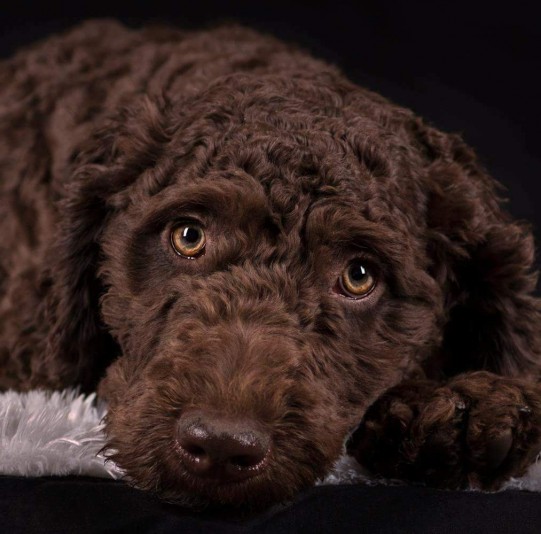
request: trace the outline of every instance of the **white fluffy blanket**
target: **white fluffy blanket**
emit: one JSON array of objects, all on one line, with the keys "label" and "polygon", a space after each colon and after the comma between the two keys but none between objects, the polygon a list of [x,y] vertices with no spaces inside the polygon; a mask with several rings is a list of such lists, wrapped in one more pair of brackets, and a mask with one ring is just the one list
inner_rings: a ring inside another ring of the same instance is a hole
[{"label": "white fluffy blanket", "polygon": [[[118,479],[123,477],[122,470],[100,452],[105,443],[102,421],[106,407],[96,405],[95,395],[84,396],[71,389],[63,392],[34,391],[29,393],[8,392],[0,394],[0,474],[34,477],[53,475],[82,475]],[[392,481],[370,479],[353,459],[344,456],[337,463],[334,469],[320,484],[347,484],[351,483],[388,484]],[[511,479],[503,489],[512,488],[541,491],[541,460],[533,464],[525,476],[518,479]]]}]

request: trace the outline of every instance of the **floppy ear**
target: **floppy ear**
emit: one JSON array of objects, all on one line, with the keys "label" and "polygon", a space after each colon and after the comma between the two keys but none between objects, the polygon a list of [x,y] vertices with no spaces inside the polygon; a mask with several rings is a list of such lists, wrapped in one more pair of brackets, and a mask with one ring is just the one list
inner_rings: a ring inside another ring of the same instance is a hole
[{"label": "floppy ear", "polygon": [[86,390],[94,389],[109,363],[118,355],[120,350],[101,320],[99,300],[105,289],[97,274],[101,258],[100,237],[116,209],[114,197],[135,182],[141,173],[156,157],[155,147],[163,140],[162,126],[159,122],[160,111],[154,103],[144,99],[142,105],[123,110],[87,141],[84,150],[77,152],[64,196],[59,202],[59,221],[55,241],[48,252],[46,264],[42,274],[41,285],[45,295],[45,302],[38,321],[46,338],[45,353],[33,367],[34,382],[51,384],[55,387],[79,383]]},{"label": "floppy ear", "polygon": [[107,176],[95,169],[92,174],[88,168],[78,173],[66,199],[60,204],[61,216],[56,240],[49,252],[49,256],[42,283],[47,285],[44,320],[46,331],[45,354],[38,374],[47,376],[49,383],[71,384],[80,383],[84,389],[91,389],[105,368],[111,355],[118,352],[113,341],[102,324],[99,315],[99,301],[103,288],[96,274],[99,257],[99,237],[109,216],[106,200],[107,191],[104,186]]},{"label": "floppy ear", "polygon": [[432,274],[442,287],[446,301],[446,321],[443,340],[443,360],[446,374],[450,375],[469,370],[484,369],[506,375],[523,375],[539,369],[541,352],[541,325],[540,300],[533,295],[536,287],[537,273],[533,271],[534,247],[532,233],[526,225],[514,221],[502,208],[502,202],[497,194],[498,184],[486,174],[479,164],[474,153],[458,136],[444,134],[417,121],[415,129],[430,163],[427,174],[427,188],[429,195],[427,206],[427,218],[429,253],[432,259]]}]

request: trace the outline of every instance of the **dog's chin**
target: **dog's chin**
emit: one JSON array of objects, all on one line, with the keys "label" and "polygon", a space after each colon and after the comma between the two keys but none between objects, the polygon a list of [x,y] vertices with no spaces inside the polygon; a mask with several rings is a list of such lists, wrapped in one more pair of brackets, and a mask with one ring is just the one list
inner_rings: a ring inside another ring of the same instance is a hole
[{"label": "dog's chin", "polygon": [[275,487],[267,481],[255,479],[241,481],[214,483],[208,480],[203,483],[186,473],[182,481],[182,488],[178,493],[170,490],[161,495],[162,499],[170,503],[179,504],[195,509],[208,508],[222,508],[249,511],[259,511],[288,500],[292,497],[291,492],[284,492],[282,488]]},{"label": "dog's chin", "polygon": [[176,481],[172,481],[171,473],[166,484],[160,492],[161,499],[173,504],[180,505],[194,509],[211,508],[224,508],[256,512],[290,500],[302,488],[286,488],[278,483],[272,481],[268,475],[263,474],[255,476],[249,479],[226,482],[212,478],[206,479],[195,476],[181,468],[176,468],[175,473]]},{"label": "dog's chin", "polygon": [[228,481],[197,476],[185,469],[178,455],[172,455],[167,458],[166,463],[163,467],[159,483],[150,483],[131,478],[132,484],[137,488],[155,493],[162,501],[196,511],[205,510],[221,510],[225,513],[245,514],[256,513],[269,508],[275,505],[284,504],[291,501],[302,489],[312,485],[315,481],[304,481],[294,487],[280,482],[280,477],[274,472],[271,458],[267,470],[247,479]]}]

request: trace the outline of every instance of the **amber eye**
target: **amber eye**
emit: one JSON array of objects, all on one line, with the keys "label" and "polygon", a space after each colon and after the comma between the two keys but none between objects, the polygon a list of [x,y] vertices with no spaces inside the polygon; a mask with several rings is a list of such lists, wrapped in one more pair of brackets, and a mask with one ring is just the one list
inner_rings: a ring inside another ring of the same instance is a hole
[{"label": "amber eye", "polygon": [[182,223],[174,228],[171,233],[171,243],[176,253],[184,257],[192,259],[202,252],[206,243],[205,233],[202,227],[196,223]]},{"label": "amber eye", "polygon": [[354,298],[361,298],[367,296],[374,288],[376,284],[375,278],[371,273],[368,267],[359,261],[355,261],[350,264],[340,277],[339,284],[341,291],[347,296]]}]

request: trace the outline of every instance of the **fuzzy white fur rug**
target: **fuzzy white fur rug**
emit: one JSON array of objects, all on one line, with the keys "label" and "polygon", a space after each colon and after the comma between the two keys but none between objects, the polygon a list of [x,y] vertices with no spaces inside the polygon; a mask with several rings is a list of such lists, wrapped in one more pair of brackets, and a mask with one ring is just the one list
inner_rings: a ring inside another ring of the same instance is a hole
[{"label": "fuzzy white fur rug", "polygon": [[[7,392],[0,394],[0,474],[33,477],[56,475],[82,475],[118,479],[123,477],[122,470],[100,452],[105,443],[102,421],[106,407],[97,405],[95,395],[84,396],[71,389],[63,392],[34,391],[27,393]],[[320,484],[391,484],[395,481],[370,479],[352,458],[343,456],[337,463],[334,469]],[[538,458],[524,477],[510,480],[503,489],[513,488],[541,492],[541,462]]]}]

